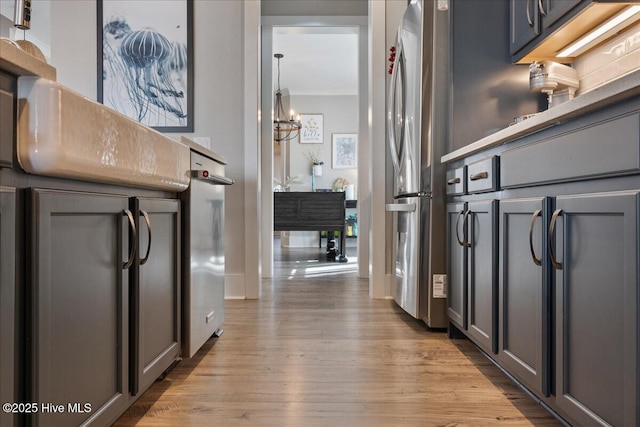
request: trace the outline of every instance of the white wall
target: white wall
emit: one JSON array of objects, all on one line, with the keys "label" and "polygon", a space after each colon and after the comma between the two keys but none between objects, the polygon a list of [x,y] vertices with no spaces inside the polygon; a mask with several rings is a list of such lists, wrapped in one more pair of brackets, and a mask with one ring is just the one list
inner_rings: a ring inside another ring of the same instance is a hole
[{"label": "white wall", "polygon": [[50,0],[31,0],[31,28],[25,31],[15,28],[13,24],[14,14],[14,0],[0,0],[0,31],[0,37],[6,37],[14,39],[25,39],[34,43],[41,50],[45,57],[50,58]]},{"label": "white wall", "polygon": [[[254,241],[258,226],[257,194],[258,149],[257,128],[259,3],[255,1],[219,0],[195,0],[194,7],[194,126],[195,132],[184,136],[211,136],[213,150],[228,158],[226,174],[237,182],[226,190],[225,228],[227,297],[243,297],[254,294],[246,289],[258,289],[259,253],[246,253],[245,233],[253,229]],[[97,98],[97,53],[96,2],[92,0],[67,0],[51,2],[51,64],[57,68],[59,82],[93,99]],[[168,134],[172,138],[179,139],[180,134]],[[253,283],[247,284],[247,276]]]}]

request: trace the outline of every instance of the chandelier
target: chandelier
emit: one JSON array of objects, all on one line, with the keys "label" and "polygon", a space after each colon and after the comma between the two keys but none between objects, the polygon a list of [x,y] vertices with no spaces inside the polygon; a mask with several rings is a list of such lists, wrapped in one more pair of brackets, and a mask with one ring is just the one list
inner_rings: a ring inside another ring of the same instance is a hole
[{"label": "chandelier", "polygon": [[285,55],[278,53],[274,54],[274,56],[277,60],[277,89],[275,94],[274,129],[274,139],[278,144],[284,141],[291,140],[297,136],[301,127],[300,119],[299,115],[294,121],[294,113],[292,109],[288,115],[285,111],[282,102],[282,95],[280,87],[280,60]]}]

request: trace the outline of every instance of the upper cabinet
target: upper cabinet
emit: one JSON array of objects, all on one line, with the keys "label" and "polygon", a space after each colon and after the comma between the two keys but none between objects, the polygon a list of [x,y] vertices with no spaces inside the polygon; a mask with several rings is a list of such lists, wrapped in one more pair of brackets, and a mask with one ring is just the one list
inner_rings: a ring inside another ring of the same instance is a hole
[{"label": "upper cabinet", "polygon": [[532,48],[536,43],[530,43],[539,38],[547,37],[551,32],[550,27],[557,22],[570,11],[580,4],[584,4],[590,2],[590,0],[510,0],[510,16],[511,26],[510,53],[516,57],[521,57],[526,55],[530,49],[519,52],[526,46],[530,44]]},{"label": "upper cabinet", "polygon": [[564,16],[575,7],[582,3],[589,3],[591,0],[539,0],[538,3],[539,8],[538,10],[542,17],[542,23],[543,29],[549,28],[551,25],[555,24],[558,20]]},{"label": "upper cabinet", "polygon": [[[629,0],[510,0],[510,54],[514,63],[528,64],[534,61],[545,60],[552,60],[565,63],[571,62],[578,56],[587,51],[594,45],[610,36],[611,32],[604,33],[600,38],[596,38],[594,42],[561,57],[558,54],[591,31],[620,14],[633,3]],[[618,31],[635,21],[628,19],[621,22]]]}]

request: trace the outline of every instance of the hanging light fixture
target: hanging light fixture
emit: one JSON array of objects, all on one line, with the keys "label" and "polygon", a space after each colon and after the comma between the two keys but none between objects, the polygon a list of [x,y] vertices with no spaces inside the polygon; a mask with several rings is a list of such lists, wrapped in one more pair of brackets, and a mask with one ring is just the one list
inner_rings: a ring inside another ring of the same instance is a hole
[{"label": "hanging light fixture", "polygon": [[288,115],[284,109],[282,101],[282,93],[280,87],[280,60],[285,55],[278,53],[274,54],[274,56],[277,60],[277,89],[275,94],[274,117],[274,140],[278,143],[295,138],[298,135],[301,125],[299,116],[294,118],[294,112],[292,109]]}]

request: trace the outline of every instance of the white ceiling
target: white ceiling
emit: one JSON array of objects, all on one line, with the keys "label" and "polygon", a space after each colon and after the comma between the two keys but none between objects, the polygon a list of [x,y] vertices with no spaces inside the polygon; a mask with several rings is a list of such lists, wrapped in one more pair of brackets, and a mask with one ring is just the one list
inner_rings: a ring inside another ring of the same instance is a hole
[{"label": "white ceiling", "polygon": [[[281,53],[285,56],[280,61],[280,85],[282,89],[289,89],[290,95],[358,95],[358,40],[357,27],[275,27],[273,37],[273,53]],[[273,58],[274,80],[274,87],[277,86],[276,58]]]}]

